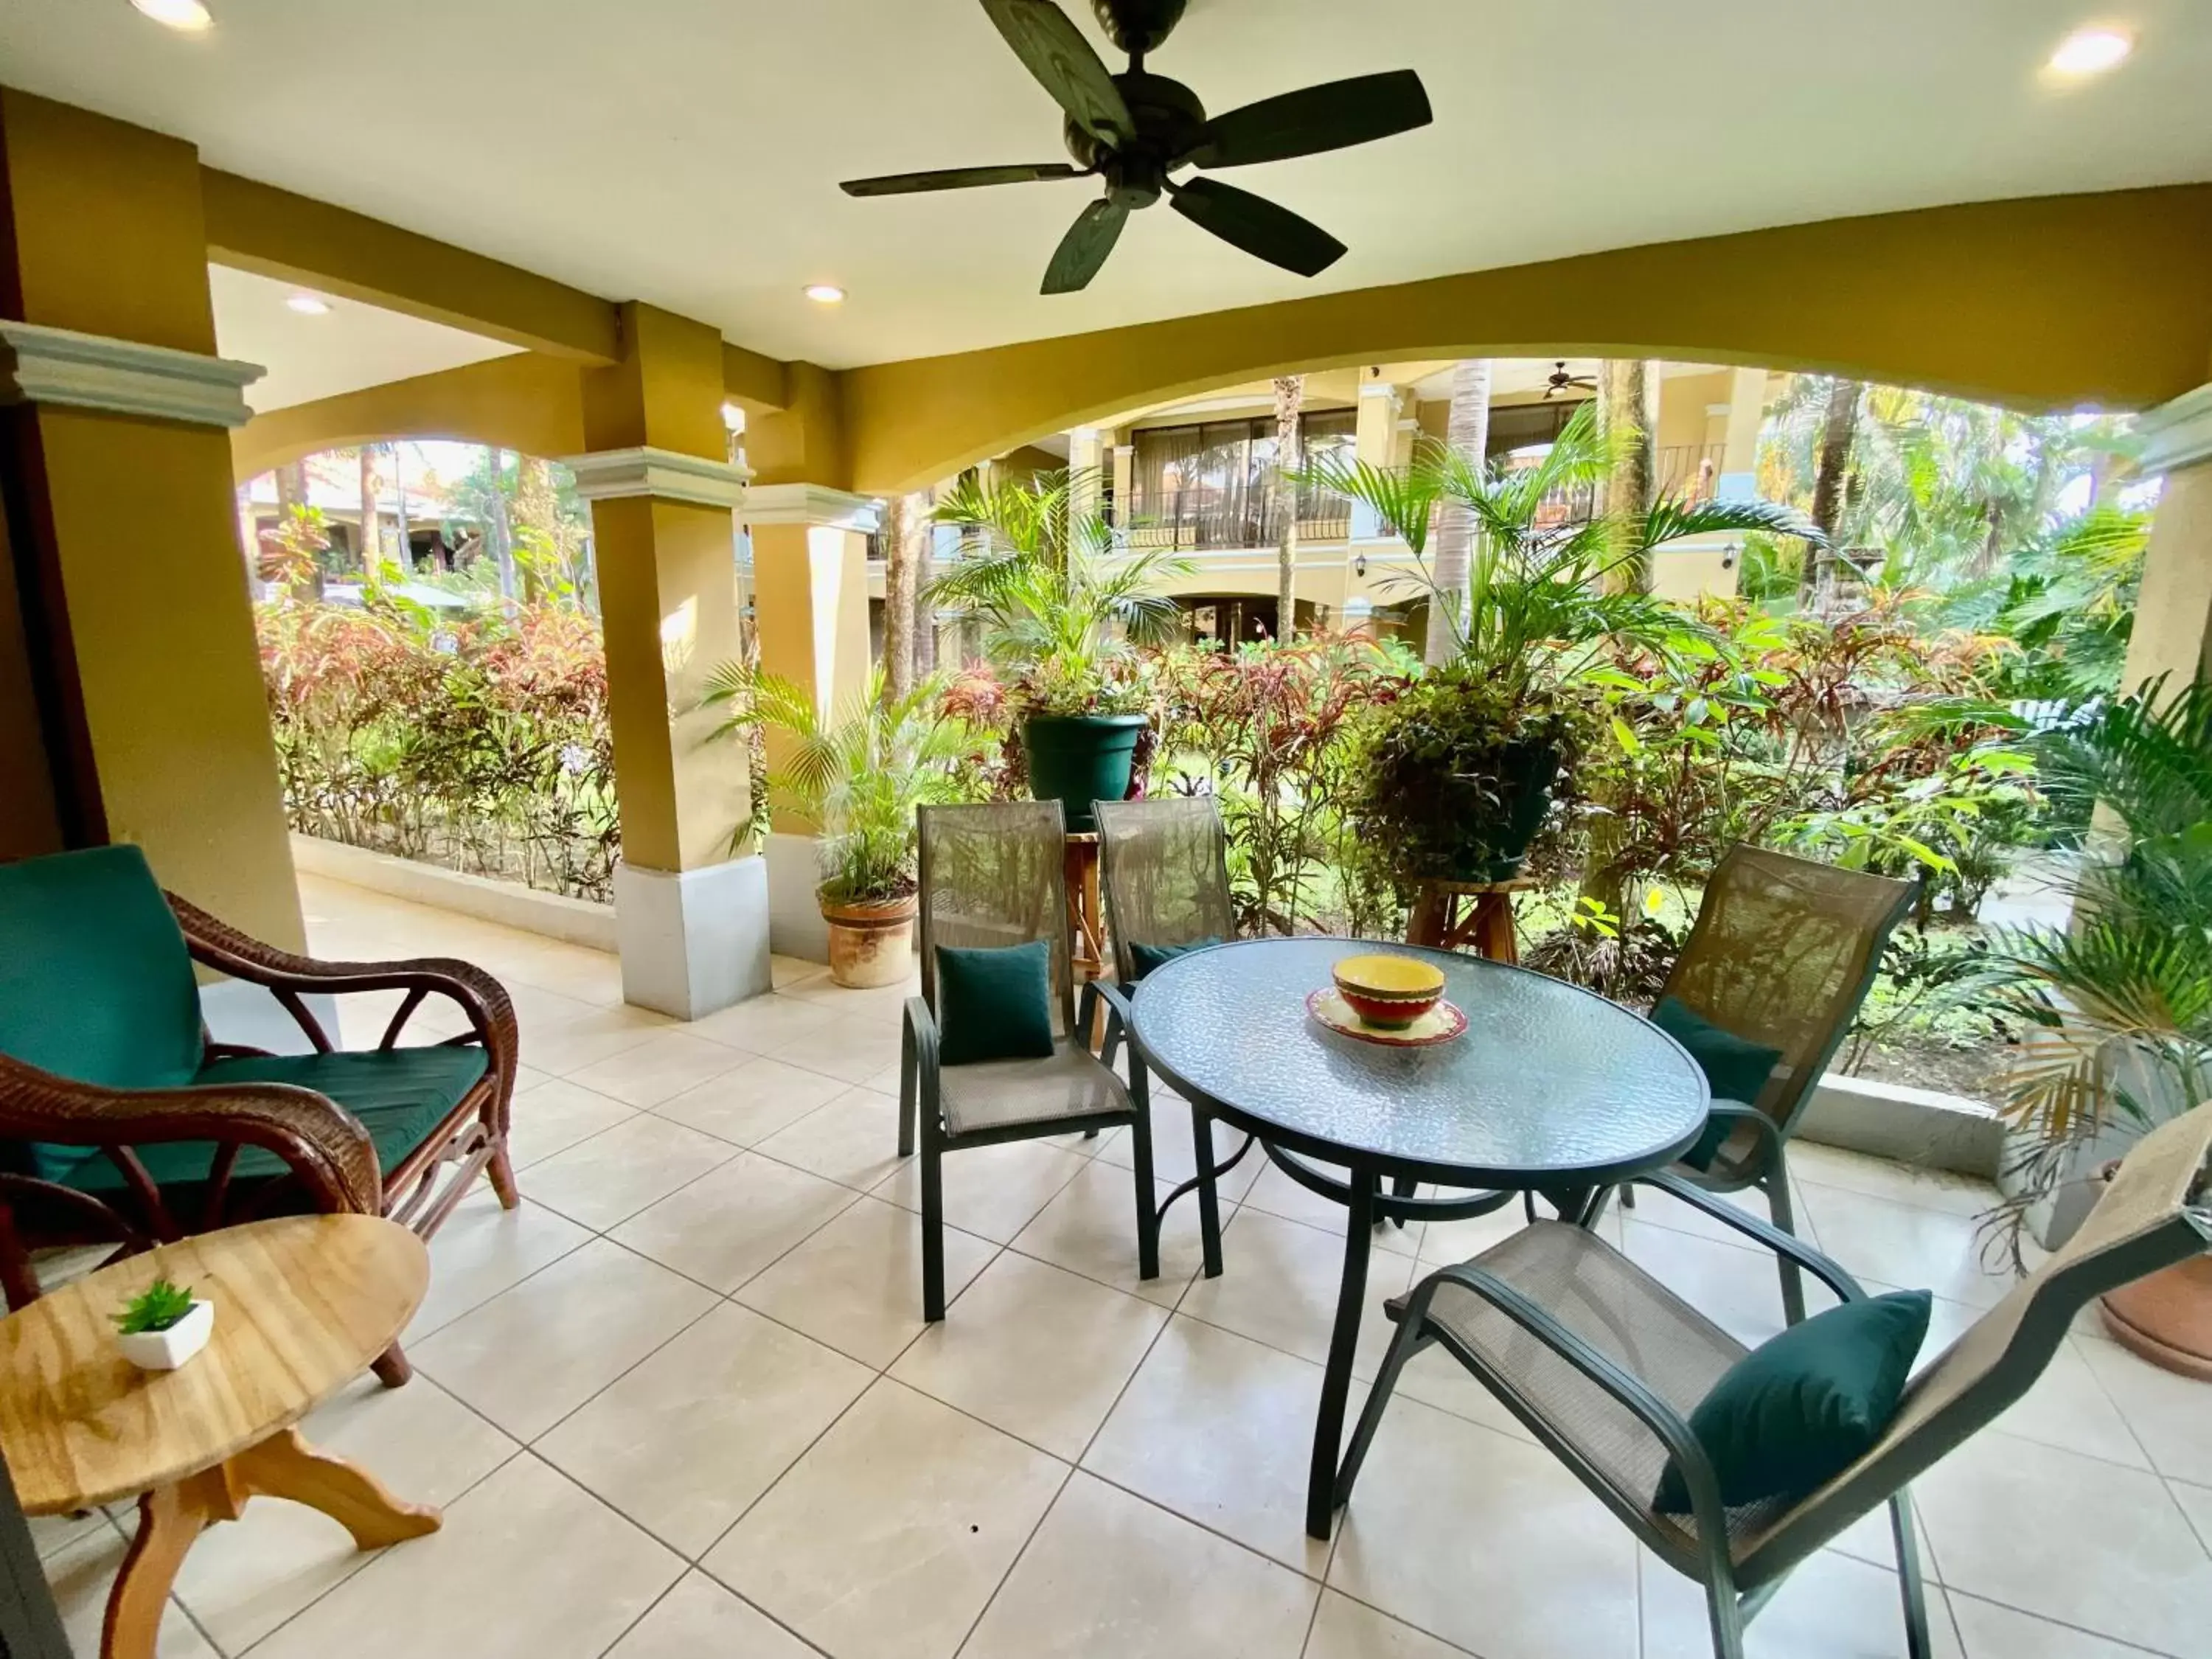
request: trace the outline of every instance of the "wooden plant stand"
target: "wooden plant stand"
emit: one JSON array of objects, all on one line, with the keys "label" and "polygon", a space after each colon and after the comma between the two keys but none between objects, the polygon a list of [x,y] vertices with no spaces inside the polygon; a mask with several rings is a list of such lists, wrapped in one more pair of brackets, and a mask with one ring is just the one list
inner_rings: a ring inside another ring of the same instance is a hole
[{"label": "wooden plant stand", "polygon": [[[1539,886],[1534,878],[1518,878],[1502,883],[1422,882],[1409,918],[1407,939],[1409,945],[1456,950],[1470,948],[1485,958],[1510,964],[1519,962],[1510,896]],[[1462,913],[1462,901],[1472,900]]]}]

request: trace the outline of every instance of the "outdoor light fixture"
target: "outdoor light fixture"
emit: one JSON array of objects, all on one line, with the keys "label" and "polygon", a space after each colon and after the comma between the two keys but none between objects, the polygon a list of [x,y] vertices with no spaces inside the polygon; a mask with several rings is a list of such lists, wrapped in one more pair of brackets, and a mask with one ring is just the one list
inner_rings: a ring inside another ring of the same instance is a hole
[{"label": "outdoor light fixture", "polygon": [[311,293],[297,292],[289,296],[285,302],[287,307],[295,313],[308,316],[319,316],[328,314],[331,308],[328,301]]},{"label": "outdoor light fixture", "polygon": [[720,414],[726,431],[732,434],[742,434],[746,429],[746,415],[743,407],[733,401],[726,400],[720,406]]},{"label": "outdoor light fixture", "polygon": [[1355,575],[1364,580],[1367,572],[1367,560],[1364,553],[1355,555],[1354,566]]},{"label": "outdoor light fixture", "polygon": [[2106,72],[2118,66],[2132,52],[2134,41],[2126,32],[2109,27],[2094,27],[2081,29],[2066,38],[2051,55],[2045,67],[2051,75],[2066,79],[2083,78]]},{"label": "outdoor light fixture", "polygon": [[204,0],[131,0],[131,3],[137,11],[166,27],[180,32],[195,33],[204,32],[213,26],[214,19]]},{"label": "outdoor light fixture", "polygon": [[833,306],[842,302],[848,295],[842,288],[829,283],[813,283],[808,285],[802,290],[805,297],[818,304]]}]

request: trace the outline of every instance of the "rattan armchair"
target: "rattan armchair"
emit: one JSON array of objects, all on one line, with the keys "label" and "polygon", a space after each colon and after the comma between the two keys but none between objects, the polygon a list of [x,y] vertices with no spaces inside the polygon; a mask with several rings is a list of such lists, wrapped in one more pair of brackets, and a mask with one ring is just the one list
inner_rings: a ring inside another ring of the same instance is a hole
[{"label": "rattan armchair", "polygon": [[[1087,981],[1079,1022],[1072,990],[1063,811],[1057,800],[919,808],[919,869],[922,994],[906,1001],[902,1051],[899,1156],[921,1155],[924,1319],[933,1322],[945,1317],[941,1158],[952,1150],[1127,1125],[1131,1130],[1140,1277],[1158,1275],[1158,1234],[1146,1073],[1133,1062],[1126,1084],[1081,1041],[1104,1001],[1110,1040],[1118,1038],[1129,1015],[1127,1002],[1112,985]],[[1054,1051],[1048,1057],[939,1063],[936,948],[1013,946],[1040,940],[1049,942],[1054,1018]]]},{"label": "rattan armchair", "polygon": [[[1105,919],[1115,956],[1118,989],[1127,998],[1141,975],[1135,947],[1177,948],[1233,939],[1237,931],[1227,872],[1225,830],[1212,797],[1170,798],[1093,803],[1099,834]],[[1194,1103],[1191,1107],[1194,1176],[1161,1201],[1160,1212],[1194,1189],[1198,1196],[1204,1272],[1211,1279],[1223,1271],[1217,1182],[1250,1152],[1254,1139],[1249,1134],[1233,1155],[1216,1162],[1212,1119]],[[1102,1055],[1111,1065],[1121,1034],[1109,1031]],[[1141,1056],[1132,1053],[1132,1073],[1142,1067]]]},{"label": "rattan armchair", "polygon": [[[1796,1231],[1784,1150],[1831,1059],[1844,1039],[1877,972],[1889,934],[1917,902],[1917,884],[1739,845],[1729,850],[1706,885],[1694,927],[1660,992],[1736,1036],[1779,1050],[1780,1058],[1755,1101],[1716,1100],[1713,1115],[1733,1125],[1706,1167],[1677,1164],[1670,1173],[1705,1191],[1726,1194],[1755,1188],[1765,1195],[1774,1223],[1787,1233]],[[1798,1265],[1785,1254],[1779,1263],[1785,1312],[1792,1323],[1804,1316]]]},{"label": "rattan armchair", "polygon": [[[1899,1561],[1909,1655],[1924,1659],[1931,1653],[1906,1485],[2022,1397],[2044,1370],[2080,1310],[2105,1292],[2203,1252],[2212,1239],[2205,1168],[2212,1146],[2212,1105],[2203,1105],[2142,1139],[2075,1237],[1918,1374],[1879,1442],[1850,1466],[1807,1496],[1723,1507],[1713,1468],[1686,1419],[1745,1348],[1591,1231],[1561,1222],[1535,1222],[1472,1261],[1433,1273],[1388,1307],[1399,1325],[1337,1479],[1335,1502],[1345,1504],[1405,1363],[1431,1346],[1442,1346],[1493,1394],[1659,1557],[1705,1587],[1714,1651],[1722,1659],[1741,1659],[1745,1625],[1798,1565],[1878,1504],[1888,1504]],[[1639,1182],[1692,1205],[1822,1280],[1846,1302],[1863,1294],[1849,1273],[1790,1236],[1667,1173]],[[1653,1498],[1669,1457],[1680,1463],[1693,1506],[1688,1516],[1657,1512]]]},{"label": "rattan armchair", "polygon": [[[483,1173],[507,1208],[518,1200],[506,1142],[517,1056],[517,1022],[505,989],[477,967],[445,958],[360,964],[313,961],[253,940],[159,887],[138,848],[118,845],[0,866],[0,1283],[10,1307],[21,1307],[40,1291],[31,1253],[46,1246],[113,1243],[117,1255],[264,1215],[301,1210],[385,1214],[428,1237]],[[300,1026],[313,1052],[284,1056],[209,1040],[199,1015],[194,963],[267,988]],[[388,991],[404,994],[375,1050],[338,1052],[304,997]],[[431,1047],[399,1047],[409,1020],[432,994],[451,1000],[470,1030]],[[404,1381],[406,1364],[397,1346],[377,1366],[386,1382]]]}]

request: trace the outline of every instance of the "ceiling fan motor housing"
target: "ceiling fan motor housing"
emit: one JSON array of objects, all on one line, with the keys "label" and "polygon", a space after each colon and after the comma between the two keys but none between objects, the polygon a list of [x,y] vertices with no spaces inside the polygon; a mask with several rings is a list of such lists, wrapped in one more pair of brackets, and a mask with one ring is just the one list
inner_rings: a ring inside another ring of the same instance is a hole
[{"label": "ceiling fan motor housing", "polygon": [[1158,48],[1169,36],[1185,11],[1186,0],[1092,0],[1093,10],[1103,29],[1117,50],[1139,56]]}]

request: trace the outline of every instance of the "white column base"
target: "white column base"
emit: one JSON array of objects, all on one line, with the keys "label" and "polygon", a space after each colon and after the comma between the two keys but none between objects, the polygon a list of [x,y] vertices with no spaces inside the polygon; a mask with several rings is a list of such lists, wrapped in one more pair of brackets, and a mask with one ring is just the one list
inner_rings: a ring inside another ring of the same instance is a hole
[{"label": "white column base", "polygon": [[828,928],[821,915],[816,895],[820,878],[817,843],[811,836],[769,833],[766,846],[767,904],[771,947],[775,953],[825,964],[830,960]]},{"label": "white column base", "polygon": [[619,864],[613,876],[624,1000],[684,1019],[696,1018],[771,989],[767,869],[760,857],[748,857],[679,873]]}]

